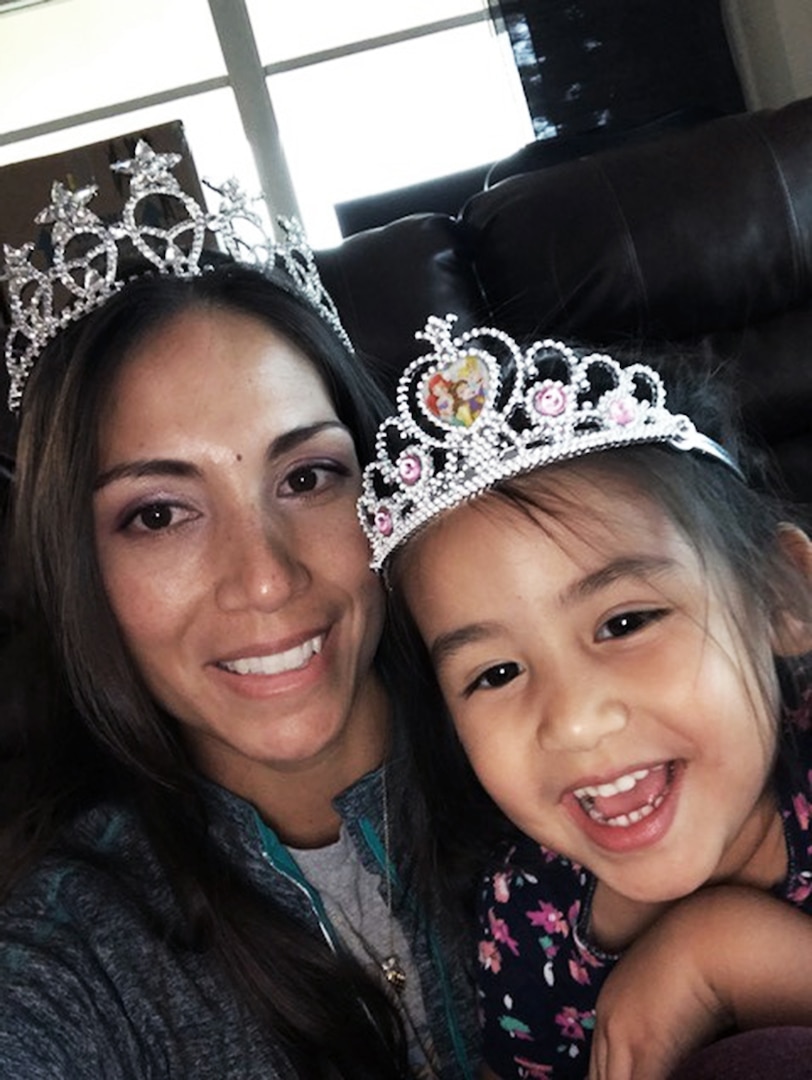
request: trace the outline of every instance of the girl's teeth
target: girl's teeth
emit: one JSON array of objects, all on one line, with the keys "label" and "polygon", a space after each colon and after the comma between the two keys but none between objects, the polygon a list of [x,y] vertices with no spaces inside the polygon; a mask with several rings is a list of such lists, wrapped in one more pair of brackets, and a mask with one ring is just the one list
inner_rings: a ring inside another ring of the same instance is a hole
[{"label": "girl's teeth", "polygon": [[608,818],[603,815],[590,803],[582,801],[581,805],[590,818],[596,822],[611,827],[625,828],[642,820],[647,817],[662,805],[665,795],[659,795],[650,803],[645,804],[637,809],[616,817]]},{"label": "girl's teeth", "polygon": [[312,656],[321,652],[324,638],[320,635],[311,640],[284,652],[270,655],[245,658],[223,663],[219,666],[230,672],[242,675],[275,675],[302,668],[308,663]]},{"label": "girl's teeth", "polygon": [[650,772],[665,768],[662,764],[652,770],[647,768],[633,771],[618,778],[615,781],[594,786],[587,786],[577,789],[573,793],[577,799],[601,797],[609,797],[632,790],[638,782],[648,776]]},{"label": "girl's teeth", "polygon": [[574,795],[587,815],[597,823],[615,828],[626,828],[646,818],[662,805],[666,795],[665,791],[647,799],[641,806],[612,817],[601,811],[596,804],[596,799],[607,799],[632,791],[638,783],[652,774],[668,768],[664,763],[651,768],[636,770],[618,777],[614,781],[596,785],[589,785],[573,790]]}]

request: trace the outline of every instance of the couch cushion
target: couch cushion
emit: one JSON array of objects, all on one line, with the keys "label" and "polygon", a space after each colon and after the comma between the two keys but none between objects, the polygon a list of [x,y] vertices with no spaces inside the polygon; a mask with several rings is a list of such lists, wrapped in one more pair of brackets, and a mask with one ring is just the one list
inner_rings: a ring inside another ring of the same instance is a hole
[{"label": "couch cushion", "polygon": [[474,233],[476,270],[493,314],[515,334],[532,336],[551,331],[599,341],[631,336],[681,338],[757,322],[809,299],[812,285],[812,98],[776,110],[721,118],[683,132],[508,179],[469,200],[461,217]]},{"label": "couch cushion", "polygon": [[323,281],[337,304],[344,325],[360,355],[371,364],[390,395],[404,366],[422,352],[423,345],[414,336],[431,314],[458,313],[463,324],[478,320],[485,308],[471,260],[464,226],[445,214],[419,214],[347,238],[339,247],[315,253]]}]

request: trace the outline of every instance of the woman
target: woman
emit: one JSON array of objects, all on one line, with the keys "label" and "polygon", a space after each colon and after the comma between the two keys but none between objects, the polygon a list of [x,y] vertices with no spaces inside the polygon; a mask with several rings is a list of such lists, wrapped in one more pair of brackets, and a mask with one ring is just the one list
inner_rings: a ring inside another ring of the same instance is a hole
[{"label": "woman", "polygon": [[[204,268],[119,279],[102,303],[54,328],[24,388],[7,580],[15,630],[4,660],[2,887],[0,926],[0,1071],[16,1077],[339,1077],[474,1076],[467,1054],[473,1011],[455,932],[428,921],[409,896],[404,837],[382,763],[392,751],[396,722],[376,654],[383,618],[383,600],[356,517],[355,502],[379,407],[374,387],[300,283],[230,262]],[[8,364],[18,390],[23,368]]]}]

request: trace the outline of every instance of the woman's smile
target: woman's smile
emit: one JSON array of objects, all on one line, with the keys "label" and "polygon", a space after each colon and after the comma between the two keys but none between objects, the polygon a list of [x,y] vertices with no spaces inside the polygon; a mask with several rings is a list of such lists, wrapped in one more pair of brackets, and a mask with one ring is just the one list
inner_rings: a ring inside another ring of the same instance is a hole
[{"label": "woman's smile", "polygon": [[261,647],[252,647],[246,650],[246,655],[227,660],[216,661],[217,666],[228,672],[243,676],[251,675],[270,676],[303,669],[313,656],[321,653],[324,643],[324,634],[319,634],[308,639],[301,644],[277,651],[265,650]]}]

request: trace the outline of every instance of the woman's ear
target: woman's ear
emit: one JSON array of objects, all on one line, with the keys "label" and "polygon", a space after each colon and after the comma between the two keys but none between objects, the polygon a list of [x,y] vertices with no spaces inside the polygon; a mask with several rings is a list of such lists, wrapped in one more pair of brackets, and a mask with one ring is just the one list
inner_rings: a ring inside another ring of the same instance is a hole
[{"label": "woman's ear", "polygon": [[[784,606],[775,613],[772,622],[772,647],[775,654],[781,656],[800,656],[812,651],[812,625],[808,604],[805,611]],[[806,597],[812,596],[812,540],[800,527],[784,522],[779,528],[776,539],[783,556],[794,568],[800,579],[807,583]]]}]

